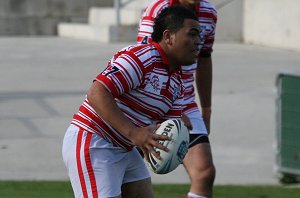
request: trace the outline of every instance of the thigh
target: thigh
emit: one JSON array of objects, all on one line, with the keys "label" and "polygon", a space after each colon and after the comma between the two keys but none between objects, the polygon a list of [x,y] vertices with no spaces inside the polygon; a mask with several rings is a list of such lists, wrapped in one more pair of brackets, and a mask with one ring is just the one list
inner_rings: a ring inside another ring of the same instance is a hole
[{"label": "thigh", "polygon": [[123,184],[133,182],[150,178],[150,174],[146,165],[146,164],[140,154],[137,149],[133,149],[132,151],[128,152],[128,154],[126,157],[127,164],[127,168],[124,176],[123,183]]},{"label": "thigh", "polygon": [[86,187],[87,180],[86,182],[87,177],[84,176],[83,171],[85,167],[83,169],[81,161],[83,155],[81,149],[82,145],[85,145],[86,139],[82,134],[86,133],[85,131],[74,125],[70,125],[67,130],[64,137],[62,151],[63,159],[67,169],[70,180],[73,190],[75,197],[87,197],[88,195],[88,191]]},{"label": "thigh", "polygon": [[96,134],[89,133],[73,125],[72,130],[68,130],[64,138],[63,151],[64,161],[65,161],[75,197],[117,197],[121,195],[121,187],[126,168],[126,161],[124,162],[127,152],[124,152],[122,149],[116,148],[108,142]]},{"label": "thigh", "polygon": [[211,148],[209,143],[199,143],[193,146],[194,147],[189,148],[188,152],[185,157],[183,163],[189,174],[190,175],[194,173],[194,171],[196,175],[198,171],[205,170],[208,168],[213,167],[213,160],[212,155]]},{"label": "thigh", "polygon": [[126,183],[122,185],[122,198],[152,198],[154,197],[150,178],[146,178],[148,179],[145,179],[138,181]]},{"label": "thigh", "polygon": [[[131,195],[137,195],[137,197],[141,197],[150,198],[148,195],[144,197],[145,193],[151,195],[152,190],[151,187],[150,175],[148,170],[144,162],[136,148],[128,152],[121,149],[115,147],[109,143],[108,145],[105,140],[101,138],[96,138],[96,140],[92,142],[90,146],[91,154],[97,182],[97,186],[99,194],[99,197],[119,197],[122,192],[122,198],[127,194],[129,194],[129,197],[134,197]],[[123,189],[126,191],[123,197]]]},{"label": "thigh", "polygon": [[144,161],[137,150],[138,149],[134,149],[126,155],[127,165],[127,169],[123,180],[122,191],[122,198],[127,198],[125,197],[132,198],[152,198],[153,196],[150,175],[147,167],[146,166]]},{"label": "thigh", "polygon": [[121,194],[121,188],[127,167],[127,160],[128,152],[127,152],[120,148],[115,147],[102,138],[95,134],[95,138],[91,142],[90,147],[90,151],[91,161],[93,168],[95,176],[98,195],[100,197],[119,197]]}]

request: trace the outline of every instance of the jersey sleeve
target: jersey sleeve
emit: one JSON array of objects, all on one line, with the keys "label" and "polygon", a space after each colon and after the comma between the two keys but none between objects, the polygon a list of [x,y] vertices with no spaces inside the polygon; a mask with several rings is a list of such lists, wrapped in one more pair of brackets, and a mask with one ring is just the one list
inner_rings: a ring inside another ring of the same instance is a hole
[{"label": "jersey sleeve", "polygon": [[96,80],[104,85],[108,91],[110,91],[114,97],[121,95],[126,92],[130,92],[133,88],[134,89],[140,85],[143,79],[144,73],[144,69],[142,64],[140,60],[132,53],[128,52],[124,52],[116,58],[109,61],[108,65],[96,78]]},{"label": "jersey sleeve", "polygon": [[153,17],[149,16],[143,16],[140,21],[139,24],[139,26],[137,38],[137,43],[140,44],[144,44],[151,43],[152,41],[151,37],[153,30],[154,21],[155,19]]},{"label": "jersey sleeve", "polygon": [[139,25],[137,39],[136,39],[138,44],[144,44],[151,43],[152,41],[151,36],[153,31],[153,27],[155,20],[155,19],[161,11],[165,8],[169,6],[169,1],[167,0],[160,0],[156,1],[152,1],[149,5],[144,11],[140,20]]},{"label": "jersey sleeve", "polygon": [[[215,40],[215,36],[217,20],[217,12],[215,8],[213,7],[212,6],[209,10],[208,16],[209,16],[210,27],[208,30],[204,30],[204,31],[208,31],[205,36],[204,41],[204,43],[202,47],[201,51],[199,55],[199,57],[209,57],[211,54],[213,50],[213,45]],[[201,13],[200,15],[202,14],[207,16],[207,13]],[[201,22],[200,23],[201,25]]]}]

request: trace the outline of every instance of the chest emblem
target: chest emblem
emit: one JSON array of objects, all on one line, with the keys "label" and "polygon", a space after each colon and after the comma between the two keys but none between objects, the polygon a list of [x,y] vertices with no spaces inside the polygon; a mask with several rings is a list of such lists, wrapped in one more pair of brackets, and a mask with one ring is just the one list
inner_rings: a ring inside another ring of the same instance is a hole
[{"label": "chest emblem", "polygon": [[161,89],[160,88],[159,77],[157,75],[153,75],[151,79],[150,78],[150,83],[152,86],[154,91],[157,92]]},{"label": "chest emblem", "polygon": [[174,90],[173,99],[172,97],[172,102],[173,102],[179,97],[180,93],[180,87],[175,87]]}]

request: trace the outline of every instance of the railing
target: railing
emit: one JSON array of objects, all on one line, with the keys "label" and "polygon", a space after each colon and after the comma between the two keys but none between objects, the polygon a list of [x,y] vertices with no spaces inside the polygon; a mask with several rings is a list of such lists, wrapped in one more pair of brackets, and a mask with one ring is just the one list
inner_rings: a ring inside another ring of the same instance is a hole
[{"label": "railing", "polygon": [[116,24],[117,28],[119,27],[121,22],[120,15],[121,8],[135,0],[128,0],[124,1],[120,0],[114,0],[114,6],[116,13]]},{"label": "railing", "polygon": [[114,0],[114,6],[116,13],[116,26],[119,27],[120,25],[120,14],[121,4],[121,0]]},{"label": "railing", "polygon": [[[121,8],[135,0],[125,0],[127,1],[121,0],[114,0],[114,5],[116,17],[116,27],[119,28],[121,22],[120,15]],[[216,9],[219,10],[226,6],[227,5],[231,3],[236,0],[226,0],[216,5]]]}]

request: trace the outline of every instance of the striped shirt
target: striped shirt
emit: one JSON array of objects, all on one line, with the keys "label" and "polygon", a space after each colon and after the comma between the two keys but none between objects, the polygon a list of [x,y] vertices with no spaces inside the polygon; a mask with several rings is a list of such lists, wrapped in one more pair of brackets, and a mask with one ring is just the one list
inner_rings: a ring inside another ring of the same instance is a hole
[{"label": "striped shirt", "polygon": [[[181,117],[183,108],[183,97],[184,89],[181,74],[182,76],[181,67],[170,73],[168,72],[169,62],[163,50],[158,44],[153,42],[152,44],[134,46],[130,46],[120,51],[108,62],[108,66],[95,79],[104,85],[109,92],[113,95],[117,104],[122,111],[136,126],[143,127],[163,121],[167,119],[177,119]],[[79,126],[92,133],[96,133],[116,146],[130,151],[134,145],[132,142],[102,119],[92,107],[87,99],[85,99],[79,110],[73,117],[72,124]]]},{"label": "striped shirt", "polygon": [[[202,57],[210,56],[213,50],[213,45],[215,37],[215,31],[217,19],[217,13],[215,7],[205,0],[200,0],[199,4],[195,5],[195,10],[198,17],[200,27],[200,31],[201,45],[200,43],[201,51],[199,56]],[[145,44],[151,42],[151,35],[153,31],[153,27],[155,19],[162,10],[167,7],[171,5],[175,5],[179,3],[178,0],[155,0],[146,8],[140,21],[138,34],[137,37],[137,43],[141,44]],[[198,64],[194,64],[189,66],[183,66],[182,69],[184,86],[186,91],[185,94],[185,101],[187,106],[184,113],[188,113],[188,111],[193,111],[197,109],[197,105],[195,102],[195,95],[193,83],[194,81],[194,74]]]}]

